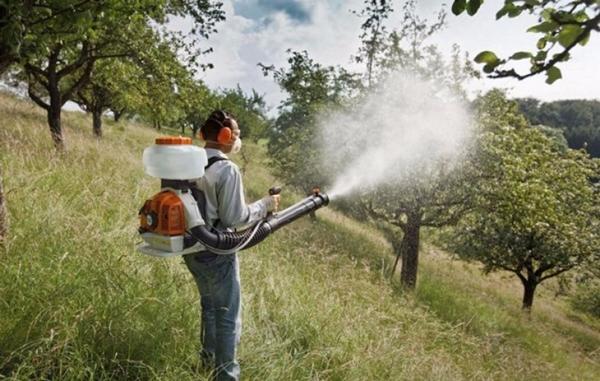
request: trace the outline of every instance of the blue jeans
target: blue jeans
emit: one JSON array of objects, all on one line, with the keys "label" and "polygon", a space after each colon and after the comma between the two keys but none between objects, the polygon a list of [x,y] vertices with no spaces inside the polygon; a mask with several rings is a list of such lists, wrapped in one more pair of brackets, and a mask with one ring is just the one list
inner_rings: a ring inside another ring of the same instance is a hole
[{"label": "blue jeans", "polygon": [[210,257],[198,253],[184,256],[185,263],[193,275],[199,290],[201,306],[201,326],[200,339],[202,347],[201,356],[204,361],[211,363],[213,358],[217,380],[239,380],[240,368],[236,358],[236,348],[239,343],[241,332],[241,299],[239,269],[237,254],[221,255]]}]

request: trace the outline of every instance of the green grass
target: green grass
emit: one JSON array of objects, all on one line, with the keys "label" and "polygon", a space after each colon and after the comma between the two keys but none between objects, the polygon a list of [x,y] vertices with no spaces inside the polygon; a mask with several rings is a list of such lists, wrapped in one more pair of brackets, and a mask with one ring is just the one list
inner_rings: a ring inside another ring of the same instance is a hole
[{"label": "green grass", "polygon": [[[100,142],[92,136],[90,119],[79,113],[65,113],[66,153],[54,153],[43,115],[34,105],[0,94],[0,158],[10,219],[10,236],[0,254],[0,379],[103,379],[184,380],[208,379],[210,375],[197,369],[198,298],[196,288],[181,259],[157,259],[137,254],[137,210],[143,201],[157,191],[158,181],[142,174],[141,151],[152,142],[157,132],[142,126],[106,123],[104,137]],[[580,318],[564,304],[540,294],[531,320],[520,315],[518,289],[511,288],[509,279],[485,278],[473,267],[435,254],[435,248],[425,246],[416,294],[403,293],[386,275],[392,259],[389,247],[372,228],[343,217],[330,210],[321,210],[317,222],[301,219],[240,256],[244,306],[242,343],[239,356],[245,380],[511,380],[527,378],[533,380],[598,379],[600,374],[598,323]],[[249,201],[261,197],[276,180],[271,176],[263,145],[246,144],[245,183]],[[299,197],[283,193],[287,203]]]}]

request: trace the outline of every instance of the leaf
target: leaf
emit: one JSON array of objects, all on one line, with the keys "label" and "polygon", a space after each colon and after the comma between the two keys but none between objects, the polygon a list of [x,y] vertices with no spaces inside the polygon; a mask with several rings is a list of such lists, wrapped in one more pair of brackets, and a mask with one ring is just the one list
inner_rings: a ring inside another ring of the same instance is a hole
[{"label": "leaf", "polygon": [[562,75],[560,69],[554,66],[553,66],[546,71],[547,78],[546,81],[547,84],[551,84],[562,77]]},{"label": "leaf", "polygon": [[586,35],[579,43],[581,46],[585,46],[588,42],[590,38],[590,34],[588,31]]},{"label": "leaf", "polygon": [[547,51],[541,50],[540,49],[534,58],[537,61],[544,61],[547,57]]},{"label": "leaf", "polygon": [[483,71],[488,74],[493,72],[495,68],[497,65],[486,64],[483,68]]},{"label": "leaf", "polygon": [[467,13],[471,16],[475,15],[479,9],[482,4],[483,0],[470,0],[468,4],[467,5]]},{"label": "leaf", "polygon": [[506,3],[496,14],[496,18],[497,20],[503,17],[508,14],[509,14],[510,18],[515,16],[510,16],[510,14],[514,14],[516,12],[520,13],[519,8],[517,7],[512,3]]},{"label": "leaf", "polygon": [[537,48],[541,50],[542,49],[544,49],[547,43],[547,41],[545,37],[543,37],[539,39],[536,45]]},{"label": "leaf", "polygon": [[466,6],[466,0],[454,0],[452,7],[452,13],[455,15],[460,15],[465,10]]},{"label": "leaf", "polygon": [[497,56],[493,52],[489,51],[481,51],[474,59],[474,61],[478,63],[485,63],[489,65],[493,65],[499,62],[499,60]]},{"label": "leaf", "polygon": [[577,25],[573,25],[569,24],[562,27],[558,35],[558,41],[562,47],[567,47],[572,45],[582,32],[582,28]]},{"label": "leaf", "polygon": [[545,9],[541,12],[541,18],[546,21],[551,21],[552,19],[552,17],[556,11],[554,8],[550,7]]},{"label": "leaf", "polygon": [[520,15],[523,10],[523,8],[522,7],[518,7],[513,5],[508,11],[508,15],[510,18],[514,18]]},{"label": "leaf", "polygon": [[515,60],[519,60],[523,59],[530,58],[533,56],[530,52],[521,51],[513,54],[510,58],[510,59]]},{"label": "leaf", "polygon": [[546,21],[534,26],[533,26],[528,29],[527,28],[527,32],[538,33],[547,33],[553,31],[558,28],[558,24],[552,21]]}]

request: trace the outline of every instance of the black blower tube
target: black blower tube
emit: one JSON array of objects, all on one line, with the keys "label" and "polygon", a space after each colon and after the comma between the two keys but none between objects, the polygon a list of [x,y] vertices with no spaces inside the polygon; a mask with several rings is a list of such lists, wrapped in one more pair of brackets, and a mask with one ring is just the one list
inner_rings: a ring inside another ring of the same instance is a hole
[{"label": "black blower tube", "polygon": [[[315,192],[314,194],[291,206],[275,214],[260,222],[260,225],[252,238],[241,250],[247,249],[263,241],[269,234],[307,214],[329,204],[329,198],[325,193]],[[192,237],[208,247],[226,251],[238,247],[249,235],[251,230],[255,230],[256,226],[237,232],[232,232],[220,231],[205,225],[190,229]]]}]

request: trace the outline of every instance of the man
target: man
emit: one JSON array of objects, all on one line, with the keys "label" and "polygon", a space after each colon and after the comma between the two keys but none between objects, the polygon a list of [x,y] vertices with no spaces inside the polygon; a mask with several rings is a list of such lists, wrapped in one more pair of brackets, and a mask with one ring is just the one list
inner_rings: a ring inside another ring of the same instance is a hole
[{"label": "man", "polygon": [[[214,366],[217,380],[238,380],[240,372],[239,365],[236,360],[236,348],[239,342],[241,331],[241,299],[239,269],[237,254],[219,255],[206,251],[183,256],[185,263],[194,277],[200,293],[201,309],[201,360],[205,365]],[[235,119],[222,110],[216,110],[209,117],[200,129],[209,161],[204,176],[196,182],[198,188],[204,192],[206,199],[206,223],[219,229],[225,229],[245,225],[264,218],[269,211],[276,210],[279,204],[279,195],[267,196],[256,202],[248,205],[245,201],[241,174],[237,166],[229,160],[226,154],[238,152],[241,148],[240,130]]]}]

